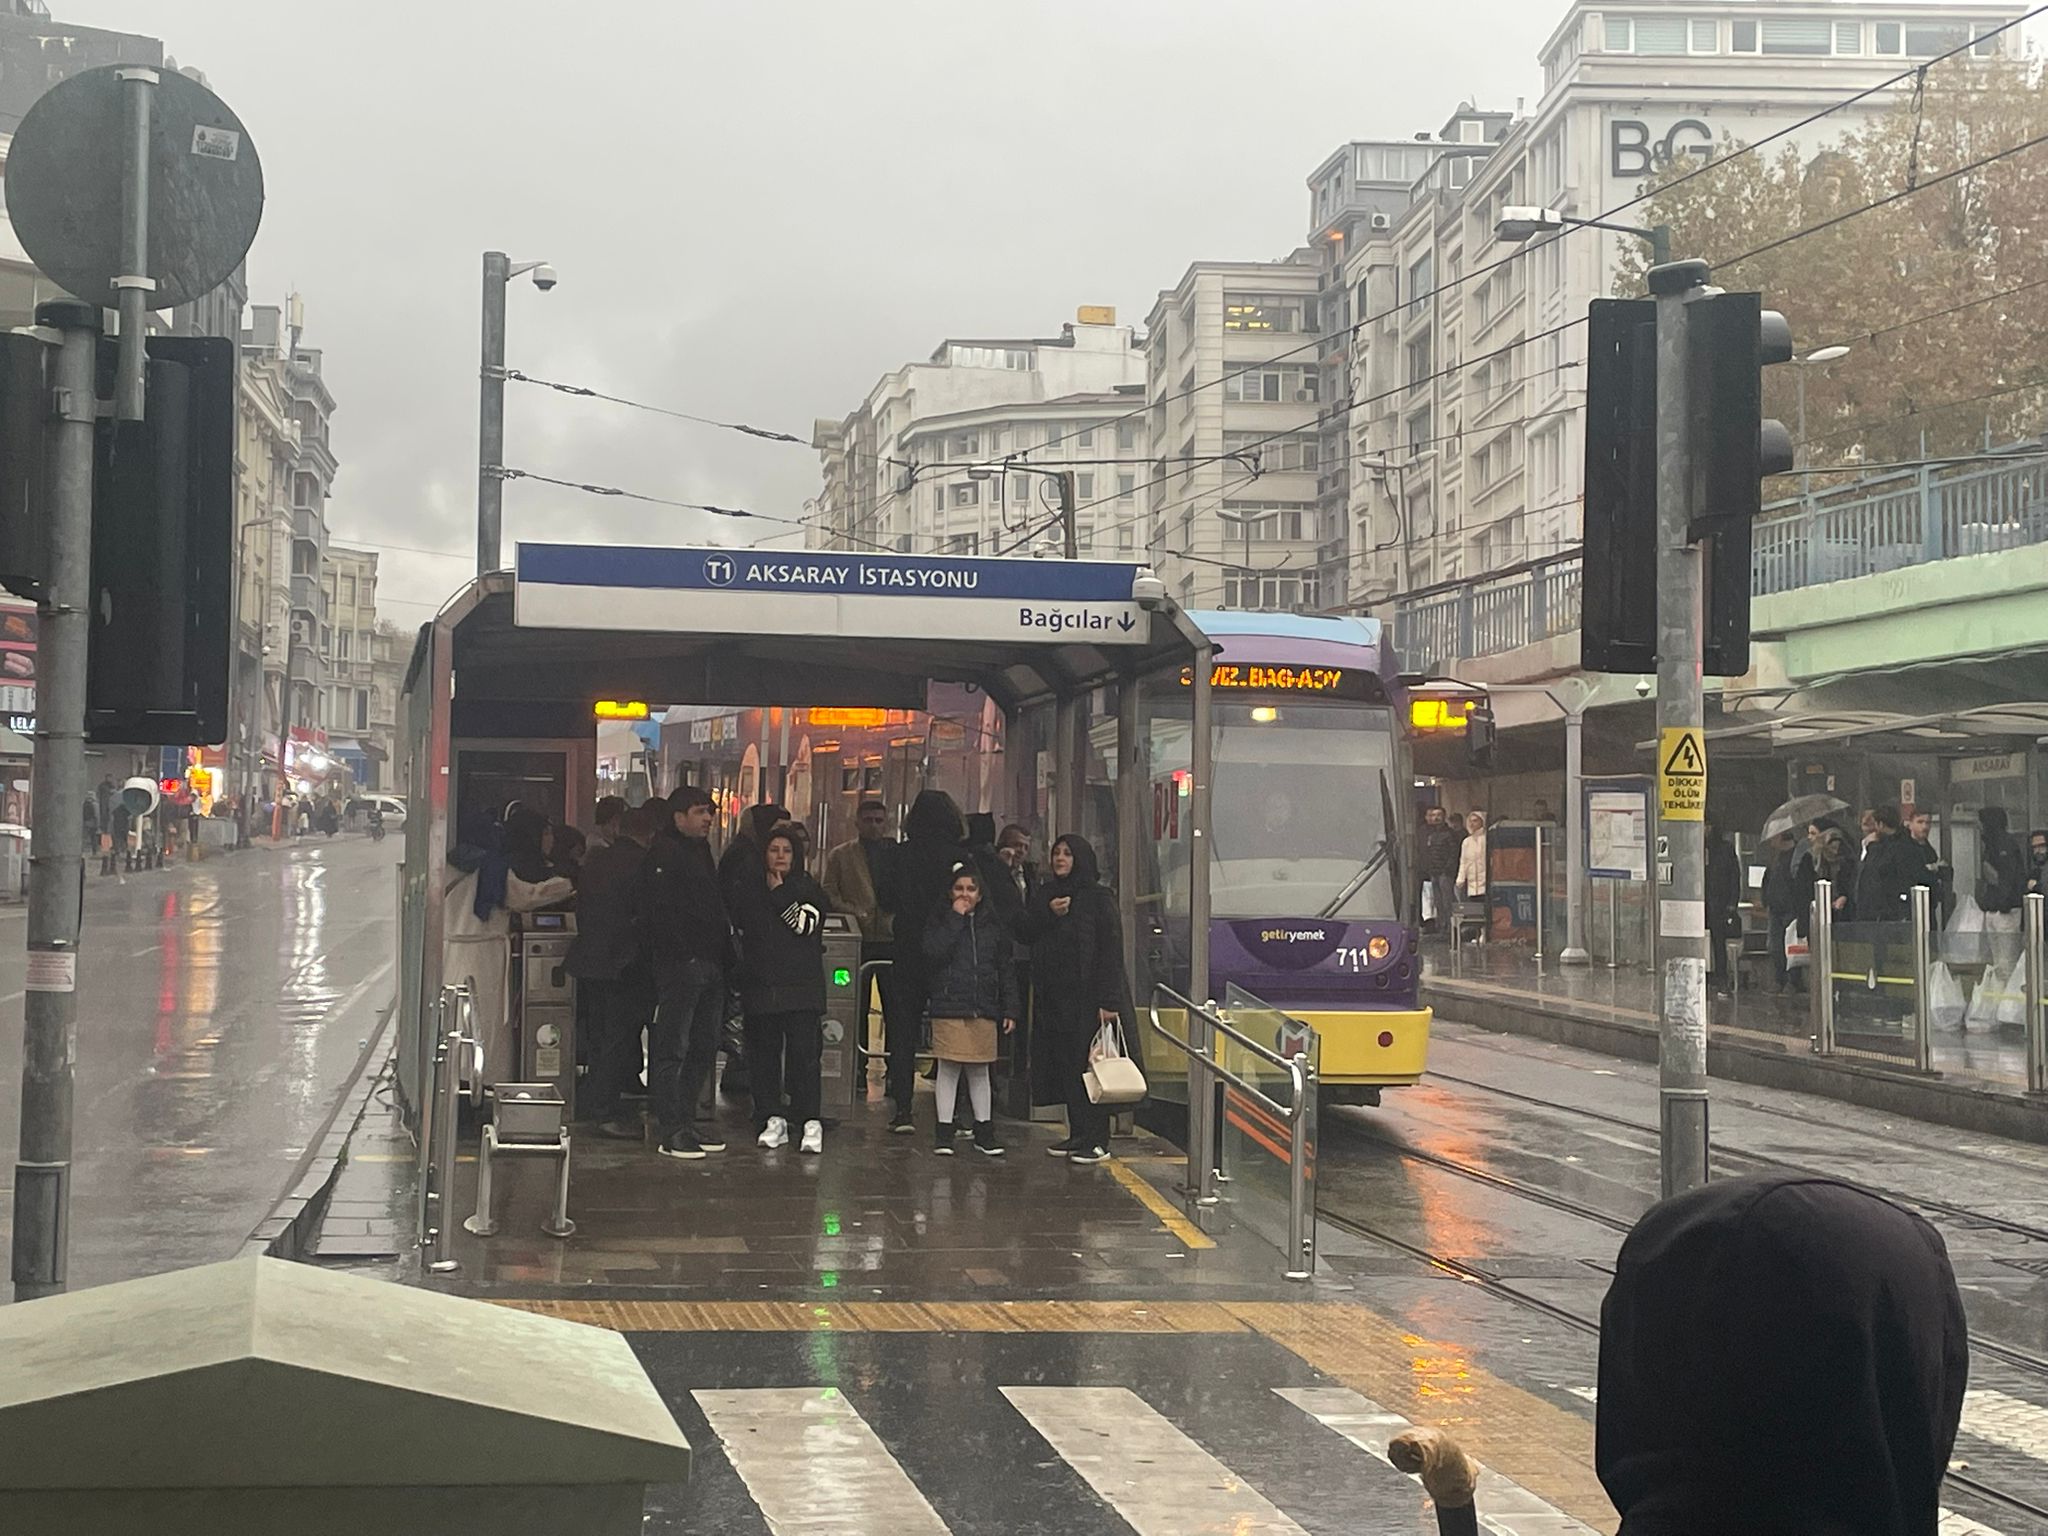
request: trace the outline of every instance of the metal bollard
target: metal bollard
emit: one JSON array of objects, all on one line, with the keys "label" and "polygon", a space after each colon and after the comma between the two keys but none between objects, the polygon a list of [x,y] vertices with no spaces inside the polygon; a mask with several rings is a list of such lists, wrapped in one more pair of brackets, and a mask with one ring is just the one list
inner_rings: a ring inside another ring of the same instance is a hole
[{"label": "metal bollard", "polygon": [[1618,942],[1618,886],[1612,879],[1601,882],[1607,893],[1607,907],[1609,918],[1607,967],[1610,971],[1618,969],[1620,965]]},{"label": "metal bollard", "polygon": [[1914,1065],[1916,1072],[1927,1073],[1932,1071],[1932,1022],[1930,979],[1932,967],[1929,890],[1927,886],[1915,885],[1910,889],[1910,916],[1913,928],[1914,1006]]},{"label": "metal bollard", "polygon": [[1808,979],[1813,1033],[1812,1040],[1814,1053],[1825,1056],[1833,1055],[1836,1047],[1833,991],[1833,890],[1830,882],[1822,880],[1816,883],[1814,901],[1810,916]]},{"label": "metal bollard", "polygon": [[460,1056],[464,1039],[460,1027],[450,1026],[444,1033],[437,1066],[435,1122],[433,1127],[434,1161],[437,1166],[438,1207],[429,1233],[430,1245],[427,1268],[436,1274],[458,1271],[461,1264],[450,1255],[451,1231],[453,1223],[453,1188],[459,1113]]},{"label": "metal bollard", "polygon": [[1297,1263],[1285,1273],[1287,1279],[1304,1280],[1313,1278],[1316,1254],[1316,1217],[1310,1129],[1314,1121],[1318,1088],[1315,1070],[1306,1056],[1295,1057],[1300,1074],[1296,1082],[1297,1097],[1290,1123],[1290,1152],[1289,1253]]},{"label": "metal bollard", "polygon": [[2023,898],[2024,928],[2027,1090],[2031,1093],[2048,1093],[2048,1020],[2043,1013],[2044,904],[2048,899],[2039,893],[2029,893]]},{"label": "metal bollard", "polygon": [[1212,998],[1204,1008],[1192,1011],[1188,1024],[1191,1053],[1189,1076],[1189,1143],[1188,1154],[1193,1198],[1198,1205],[1215,1205],[1221,1200],[1216,1190],[1216,1140],[1215,1105],[1217,1081],[1210,1070],[1217,1048],[1217,1037],[1209,1018],[1216,1005]]}]

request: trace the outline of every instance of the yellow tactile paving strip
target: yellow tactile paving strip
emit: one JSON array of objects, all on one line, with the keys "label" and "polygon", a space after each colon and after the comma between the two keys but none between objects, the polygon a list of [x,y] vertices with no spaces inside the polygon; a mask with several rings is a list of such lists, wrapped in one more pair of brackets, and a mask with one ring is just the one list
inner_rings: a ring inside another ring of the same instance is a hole
[{"label": "yellow tactile paving strip", "polygon": [[1616,1518],[1593,1471],[1593,1427],[1586,1420],[1491,1375],[1458,1346],[1419,1337],[1367,1307],[1351,1303],[1130,1301],[899,1302],[718,1302],[507,1299],[498,1304],[622,1332],[934,1332],[1211,1334],[1254,1332],[1294,1354],[1315,1369],[1413,1421],[1452,1429],[1473,1456],[1596,1529],[1613,1532]]}]

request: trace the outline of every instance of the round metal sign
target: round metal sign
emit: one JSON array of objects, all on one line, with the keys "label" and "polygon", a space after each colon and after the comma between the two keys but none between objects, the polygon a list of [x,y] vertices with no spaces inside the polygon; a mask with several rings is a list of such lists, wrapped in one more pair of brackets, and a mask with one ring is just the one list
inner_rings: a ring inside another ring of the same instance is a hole
[{"label": "round metal sign", "polygon": [[[89,70],[60,81],[31,106],[13,137],[4,166],[7,213],[28,256],[44,273],[80,299],[108,307],[116,305],[115,278],[125,275],[120,262],[124,156],[128,153],[126,82],[119,77],[136,66],[115,65]],[[206,87],[172,69],[158,69],[151,113],[147,276],[156,281],[147,306],[159,310],[187,304],[219,287],[244,259],[260,224],[263,202],[262,170],[255,148],[237,115]]]}]

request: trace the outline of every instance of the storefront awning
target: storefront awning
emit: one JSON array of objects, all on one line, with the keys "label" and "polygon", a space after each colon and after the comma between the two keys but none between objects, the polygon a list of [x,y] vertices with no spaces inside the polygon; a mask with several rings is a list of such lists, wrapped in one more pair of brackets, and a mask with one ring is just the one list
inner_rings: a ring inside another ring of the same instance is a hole
[{"label": "storefront awning", "polygon": [[26,737],[10,728],[0,725],[0,758],[30,758],[33,754],[33,743]]},{"label": "storefront awning", "polygon": [[[2048,736],[2048,700],[2021,700],[1932,713],[1878,710],[1782,710],[1740,713],[1706,729],[1709,742],[1740,753],[1747,745],[1760,752],[1852,741],[1864,747],[1920,751],[1984,746],[2021,737],[2029,745]],[[1655,744],[1645,741],[1638,746],[1645,751]]]}]

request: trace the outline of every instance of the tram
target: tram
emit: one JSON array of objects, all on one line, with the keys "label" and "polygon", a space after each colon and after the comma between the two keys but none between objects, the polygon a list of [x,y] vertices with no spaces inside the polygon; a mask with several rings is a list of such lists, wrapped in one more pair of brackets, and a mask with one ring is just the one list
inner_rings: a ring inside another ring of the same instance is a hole
[{"label": "tram", "polygon": [[[1236,990],[1310,1025],[1320,1038],[1319,1074],[1325,1103],[1378,1104],[1385,1088],[1414,1084],[1425,1071],[1432,1014],[1419,1000],[1420,958],[1408,726],[1410,709],[1389,636],[1374,618],[1203,611],[1189,615],[1213,641],[1209,975],[1203,992],[1188,995],[1227,1003]],[[1154,722],[1155,866],[1145,884],[1156,895],[1152,970],[1186,973],[1176,953],[1186,935],[1172,914],[1186,911],[1191,850],[1172,823],[1186,775]]]}]

